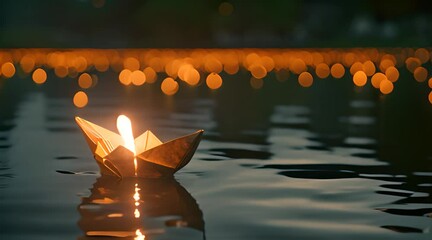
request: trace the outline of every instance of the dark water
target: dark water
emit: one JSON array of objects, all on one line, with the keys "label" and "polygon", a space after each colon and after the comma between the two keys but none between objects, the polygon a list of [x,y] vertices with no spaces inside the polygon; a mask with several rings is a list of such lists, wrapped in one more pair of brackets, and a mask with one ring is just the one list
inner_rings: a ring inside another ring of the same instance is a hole
[{"label": "dark water", "polygon": [[[112,73],[101,74],[98,87],[89,92],[90,102],[85,109],[75,109],[70,100],[74,92],[68,79],[50,78],[44,86],[34,86],[29,78],[0,80],[0,239],[107,239],[111,236],[138,239],[136,229],[147,239],[430,239],[432,228],[432,126],[432,107],[427,101],[427,90],[413,81],[405,81],[403,73],[398,86],[390,96],[382,97],[368,87],[356,90],[349,81],[331,79],[318,81],[309,90],[298,87],[295,80],[286,82],[266,81],[262,90],[257,91],[250,88],[247,77],[241,74],[224,78],[224,86],[214,93],[203,87],[193,88],[184,87],[175,97],[164,96],[155,84],[139,88],[121,88]],[[175,180],[118,180],[100,176],[95,162],[73,118],[77,115],[114,131],[116,116],[122,113],[128,115],[135,126],[135,136],[149,128],[164,141],[201,129],[205,130],[204,138],[190,164],[175,175]]]}]

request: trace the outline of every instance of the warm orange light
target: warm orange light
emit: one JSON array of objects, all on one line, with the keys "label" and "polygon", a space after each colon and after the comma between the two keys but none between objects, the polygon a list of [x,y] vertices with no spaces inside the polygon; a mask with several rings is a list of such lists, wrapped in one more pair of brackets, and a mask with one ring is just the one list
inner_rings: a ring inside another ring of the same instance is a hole
[{"label": "warm orange light", "polygon": [[29,55],[25,55],[25,56],[21,58],[20,63],[22,69],[25,73],[29,73],[30,72],[34,69],[35,65],[35,61],[33,57]]},{"label": "warm orange light", "polygon": [[427,79],[428,73],[427,69],[423,67],[417,67],[414,71],[414,76],[415,80],[419,82],[423,82]]},{"label": "warm orange light", "polygon": [[120,115],[117,119],[117,128],[123,140],[123,146],[129,150],[135,155],[136,153],[134,139],[133,135],[131,122],[129,118],[128,117],[124,115]]},{"label": "warm orange light", "polygon": [[192,67],[186,71],[184,75],[184,79],[189,85],[194,86],[198,84],[200,80],[200,75],[198,71]]},{"label": "warm orange light", "polygon": [[428,85],[431,89],[432,87],[432,76],[428,81]]},{"label": "warm orange light", "polygon": [[394,87],[392,82],[389,80],[385,79],[381,81],[380,85],[380,89],[381,93],[386,94],[388,94],[392,92]]},{"label": "warm orange light", "polygon": [[407,68],[410,72],[414,73],[414,70],[419,67],[421,66],[421,61],[419,59],[412,57],[410,57],[406,59],[405,63]]},{"label": "warm orange light", "polygon": [[157,75],[155,71],[150,67],[146,67],[143,71],[146,77],[146,82],[149,83],[154,83],[157,79]]},{"label": "warm orange light", "polygon": [[162,90],[164,94],[169,95],[174,95],[178,90],[179,86],[177,82],[172,78],[168,77],[163,80],[161,86],[161,90]]},{"label": "warm orange light", "polygon": [[220,88],[222,85],[222,78],[218,75],[220,74],[215,73],[211,73],[207,76],[206,81],[206,83],[209,88],[214,90]]},{"label": "warm orange light", "polygon": [[367,82],[367,78],[366,74],[362,71],[358,71],[354,74],[353,79],[353,81],[355,85],[360,87],[365,85]]},{"label": "warm orange light", "polygon": [[88,103],[88,98],[87,94],[82,91],[78,91],[74,96],[73,98],[73,102],[76,107],[81,108],[85,107]]},{"label": "warm orange light", "polygon": [[46,74],[45,70],[44,70],[40,68],[37,69],[33,72],[32,77],[33,81],[38,84],[42,84],[46,82],[47,78],[47,74]]},{"label": "warm orange light", "polygon": [[1,67],[1,72],[4,77],[9,78],[13,77],[15,73],[16,72],[15,67],[11,62],[8,62],[4,63]]},{"label": "warm orange light", "polygon": [[388,80],[390,80],[392,82],[396,82],[398,80],[399,76],[399,71],[395,68],[397,67],[391,66],[386,69],[385,74]]},{"label": "warm orange light", "polygon": [[87,59],[82,56],[77,57],[75,60],[74,59],[72,66],[73,64],[73,66],[76,70],[78,72],[84,72],[87,68],[87,63],[88,65]]},{"label": "warm orange light", "polygon": [[67,76],[68,74],[68,69],[64,66],[59,66],[55,67],[54,71],[56,76],[60,78],[63,78]]},{"label": "warm orange light", "polygon": [[250,65],[249,69],[253,77],[260,79],[264,78],[267,74],[267,72],[266,68],[261,65],[255,64],[251,66]]},{"label": "warm orange light", "polygon": [[303,87],[310,87],[313,83],[313,79],[312,75],[308,72],[304,72],[302,73],[298,76],[298,80],[299,84]]},{"label": "warm orange light", "polygon": [[325,63],[320,63],[316,66],[315,73],[319,78],[323,79],[328,77],[330,73],[330,69],[328,65]]},{"label": "warm orange light", "polygon": [[430,54],[429,51],[424,48],[420,48],[416,50],[414,54],[417,59],[419,59],[422,64],[426,63],[430,58]]},{"label": "warm orange light", "polygon": [[291,71],[297,74],[299,74],[307,70],[307,67],[304,61],[303,60],[298,58],[299,59],[296,59],[291,63],[290,68]]},{"label": "warm orange light", "polygon": [[376,70],[376,68],[373,62],[369,60],[363,63],[363,67],[364,71],[368,77],[374,75],[374,74]]},{"label": "warm orange light", "polygon": [[384,59],[382,59],[380,63],[379,68],[382,72],[385,72],[387,68],[392,67],[390,66],[395,66],[395,65],[394,61],[388,58]]},{"label": "warm orange light", "polygon": [[363,64],[359,62],[356,62],[352,64],[350,68],[350,72],[352,76],[353,75],[357,72],[359,71],[363,71],[364,70],[363,65]]},{"label": "warm orange light", "polygon": [[164,68],[165,71],[167,75],[173,78],[177,78],[178,71],[182,64],[183,64],[181,60],[175,59],[176,60],[172,60],[168,62],[167,62]]},{"label": "warm orange light", "polygon": [[83,73],[83,75],[82,73],[78,79],[78,84],[81,88],[86,89],[91,87],[92,85],[92,77],[87,73]]},{"label": "warm orange light", "polygon": [[97,75],[95,74],[93,74],[91,75],[92,79],[92,85],[93,87],[97,85],[98,84],[98,80],[99,80]]},{"label": "warm orange light", "polygon": [[146,76],[143,72],[139,70],[135,70],[130,74],[129,78],[133,85],[138,86],[143,85],[146,81]]},{"label": "warm orange light", "polygon": [[178,76],[181,80],[186,81],[186,73],[194,67],[190,64],[184,64],[180,66],[177,73]]},{"label": "warm orange light", "polygon": [[140,65],[139,61],[135,58],[131,57],[129,57],[124,60],[123,65],[125,69],[129,69],[130,71],[134,71],[140,69]]},{"label": "warm orange light", "polygon": [[375,73],[372,77],[371,80],[372,86],[378,89],[380,88],[380,82],[388,78],[385,77],[387,76],[382,73],[378,72],[379,73]]},{"label": "warm orange light", "polygon": [[[130,120],[127,116],[123,115],[119,115],[117,119],[117,128],[123,140],[123,146],[129,150],[134,154],[134,157],[136,154],[136,149],[133,134],[131,121]],[[132,160],[134,161],[135,175],[137,175],[137,159],[135,158]]]},{"label": "warm orange light", "polygon": [[224,71],[229,74],[232,75],[236,74],[239,70],[239,66],[238,63],[234,62],[226,63],[224,66]]},{"label": "warm orange light", "polygon": [[[353,82],[356,86],[364,86],[370,76],[372,86],[380,89],[381,82],[385,80],[396,82],[401,76],[400,67],[404,66],[412,73],[415,80],[421,82],[429,80],[428,84],[432,87],[429,70],[432,53],[429,48],[379,49],[372,48],[368,49],[222,49],[204,49],[184,50],[162,49],[129,49],[117,50],[99,49],[95,50],[83,49],[56,50],[44,49],[21,49],[3,50],[0,54],[0,76],[4,78],[11,78],[18,73],[16,66],[19,65],[20,76],[24,74],[30,74],[33,81],[39,85],[47,81],[47,69],[52,70],[58,78],[71,78],[76,79],[79,86],[84,89],[95,86],[97,77],[85,72],[92,71],[104,72],[110,69],[118,73],[119,82],[124,85],[140,85],[157,81],[158,74],[166,74],[173,79],[168,80],[159,86],[166,95],[174,95],[179,89],[179,79],[192,86],[198,85],[201,81],[205,80],[210,89],[219,89],[223,83],[221,71],[231,75],[236,74],[240,71],[249,71],[251,75],[250,86],[255,89],[262,89],[264,81],[258,80],[274,74],[277,80],[282,81],[287,79],[290,71],[298,76],[299,85],[306,87],[313,83],[313,77],[323,79],[331,75],[332,78],[343,78],[348,70],[351,74]],[[233,5],[224,0],[218,7]],[[312,77],[305,73],[309,71]],[[202,78],[204,72],[206,77]]]},{"label": "warm orange light", "polygon": [[79,74],[74,67],[69,67],[68,70],[68,76],[72,78],[76,78],[78,75]]},{"label": "warm orange light", "polygon": [[349,52],[345,54],[343,58],[343,63],[346,67],[350,67],[354,62],[356,58],[356,56],[353,52]]},{"label": "warm orange light", "polygon": [[431,104],[432,104],[432,91],[431,91],[428,96],[428,99]]},{"label": "warm orange light", "polygon": [[207,72],[221,73],[220,72],[222,71],[223,67],[220,61],[214,57],[208,57],[204,64],[204,67]]},{"label": "warm orange light", "polygon": [[127,86],[127,85],[131,84],[131,81],[130,76],[132,72],[128,69],[124,69],[120,72],[119,76],[119,80],[122,84]]},{"label": "warm orange light", "polygon": [[274,60],[271,58],[267,56],[265,56],[261,58],[262,67],[263,65],[268,73],[269,72],[273,70],[275,66]]},{"label": "warm orange light", "polygon": [[108,58],[104,56],[100,56],[94,60],[94,65],[97,71],[102,72],[104,72],[108,70],[110,65]]},{"label": "warm orange light", "polygon": [[338,78],[338,79],[343,77],[345,73],[345,69],[343,65],[339,63],[334,64],[331,68],[331,74],[334,78]]}]

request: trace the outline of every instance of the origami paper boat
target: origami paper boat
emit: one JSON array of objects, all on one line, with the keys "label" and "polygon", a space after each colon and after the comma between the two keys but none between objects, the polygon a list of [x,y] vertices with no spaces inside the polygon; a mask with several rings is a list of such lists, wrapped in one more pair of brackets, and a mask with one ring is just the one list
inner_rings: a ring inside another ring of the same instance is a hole
[{"label": "origami paper boat", "polygon": [[180,169],[189,163],[198,146],[204,131],[200,130],[188,135],[163,143],[149,130],[145,132],[134,140],[136,152],[136,155],[124,146],[122,137],[118,134],[104,128],[81,118],[77,117],[75,119],[78,125],[81,129],[90,149],[93,153],[102,175],[113,175],[121,178],[128,177],[134,177],[155,178],[167,176],[171,176]]}]

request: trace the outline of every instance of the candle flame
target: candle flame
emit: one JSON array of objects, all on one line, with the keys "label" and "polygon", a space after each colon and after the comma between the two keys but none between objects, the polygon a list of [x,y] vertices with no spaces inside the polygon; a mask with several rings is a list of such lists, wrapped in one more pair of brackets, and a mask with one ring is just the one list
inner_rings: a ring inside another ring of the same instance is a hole
[{"label": "candle flame", "polygon": [[132,131],[131,121],[128,117],[124,115],[120,115],[117,119],[117,128],[124,141],[124,147],[125,147],[131,151],[135,155],[136,153],[134,139]]},{"label": "candle flame", "polygon": [[[130,119],[126,116],[124,115],[120,115],[117,119],[117,128],[124,141],[124,147],[130,150],[134,155],[135,156],[136,154],[136,150],[134,140],[131,123]],[[137,159],[135,158],[134,159],[135,175],[137,175]]]}]

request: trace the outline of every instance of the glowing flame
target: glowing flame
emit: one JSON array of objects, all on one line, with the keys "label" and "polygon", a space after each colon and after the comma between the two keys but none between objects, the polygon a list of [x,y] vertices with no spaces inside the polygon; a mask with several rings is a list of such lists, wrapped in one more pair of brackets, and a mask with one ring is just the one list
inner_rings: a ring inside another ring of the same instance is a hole
[{"label": "glowing flame", "polygon": [[139,192],[140,188],[139,189],[137,182],[135,185],[135,192],[133,197],[135,201],[135,206],[139,206],[139,202],[140,198]]},{"label": "glowing flame", "polygon": [[132,152],[134,153],[134,156],[136,154],[134,140],[131,123],[130,119],[124,115],[120,115],[117,119],[117,128],[119,132],[122,137],[124,142],[124,146]]},{"label": "glowing flame", "polygon": [[[131,123],[130,119],[124,115],[120,115],[117,119],[117,128],[124,141],[124,146],[128,149],[135,155],[136,155],[136,151],[135,146]],[[135,157],[134,159],[135,175],[137,174],[137,161]]]}]

